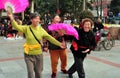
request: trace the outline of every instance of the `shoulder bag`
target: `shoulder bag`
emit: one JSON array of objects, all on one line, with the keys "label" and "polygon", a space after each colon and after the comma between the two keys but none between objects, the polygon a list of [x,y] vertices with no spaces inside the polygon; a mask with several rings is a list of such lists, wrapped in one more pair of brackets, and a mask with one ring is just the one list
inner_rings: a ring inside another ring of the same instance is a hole
[{"label": "shoulder bag", "polygon": [[46,45],[45,47],[43,43],[43,46],[41,43],[37,38],[33,32],[31,28],[32,27],[29,27],[31,32],[32,32],[33,35],[37,42],[42,46],[42,50],[46,52],[48,51],[48,47]]}]

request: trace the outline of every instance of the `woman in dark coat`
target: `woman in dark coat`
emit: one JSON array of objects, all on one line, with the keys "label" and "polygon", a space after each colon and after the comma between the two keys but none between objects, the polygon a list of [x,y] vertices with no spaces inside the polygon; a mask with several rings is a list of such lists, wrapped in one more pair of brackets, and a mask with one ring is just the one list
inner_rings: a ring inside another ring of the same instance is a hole
[{"label": "woman in dark coat", "polygon": [[69,78],[73,78],[72,74],[76,72],[77,71],[79,78],[85,78],[85,74],[83,66],[84,57],[85,58],[87,54],[90,54],[91,50],[93,50],[96,46],[95,38],[93,32],[91,30],[93,24],[92,20],[91,20],[88,18],[87,18],[83,20],[83,28],[79,29],[77,29],[79,37],[79,40],[76,40],[75,37],[70,48],[73,54],[74,60],[74,64],[70,67],[68,71],[69,77]]}]

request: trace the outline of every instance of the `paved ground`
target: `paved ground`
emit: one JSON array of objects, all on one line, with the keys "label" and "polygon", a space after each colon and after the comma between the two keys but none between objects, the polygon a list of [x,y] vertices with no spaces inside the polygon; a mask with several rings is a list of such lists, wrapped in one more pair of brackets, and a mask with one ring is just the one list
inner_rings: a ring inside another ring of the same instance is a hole
[{"label": "paved ground", "polygon": [[[90,54],[85,60],[84,62],[84,66],[86,74],[86,78],[120,78],[120,41],[116,41],[116,43],[114,47],[109,51],[105,51],[103,48],[101,51],[95,51]],[[23,57],[23,48],[22,46],[25,41],[24,39],[22,40],[4,40],[3,37],[0,37],[0,78],[27,78],[27,74],[26,67]],[[44,51],[44,65],[43,78],[50,78],[51,72],[50,60],[49,53],[45,53]],[[73,63],[73,58],[71,53],[69,49],[70,44],[68,44],[68,64],[67,68],[69,68]],[[68,78],[68,76],[61,73],[60,70],[60,63],[58,66],[58,71],[57,78]],[[74,78],[78,78],[77,73],[75,73],[74,76]]]}]

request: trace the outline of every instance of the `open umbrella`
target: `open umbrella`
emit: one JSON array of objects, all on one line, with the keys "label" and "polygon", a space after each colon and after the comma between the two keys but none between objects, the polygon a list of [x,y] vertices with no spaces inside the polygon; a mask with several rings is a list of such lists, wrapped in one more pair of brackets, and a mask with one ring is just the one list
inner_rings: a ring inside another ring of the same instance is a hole
[{"label": "open umbrella", "polygon": [[0,0],[0,9],[4,9],[4,6],[1,1],[3,0]]},{"label": "open umbrella", "polygon": [[[78,37],[78,33],[75,28],[68,24],[60,23],[56,23],[58,24],[52,24],[48,26],[48,29],[52,31],[54,30],[55,31],[59,30],[63,30],[63,33],[74,36],[76,39],[80,39]],[[64,31],[65,31],[65,32],[64,33]]]},{"label": "open umbrella", "polygon": [[0,9],[3,9],[4,7],[2,3],[0,1]]},{"label": "open umbrella", "polygon": [[28,0],[0,0],[0,4],[2,8],[3,7],[6,11],[8,7],[12,9],[11,10],[14,12],[12,13],[17,13],[22,12],[27,8],[29,4]]}]

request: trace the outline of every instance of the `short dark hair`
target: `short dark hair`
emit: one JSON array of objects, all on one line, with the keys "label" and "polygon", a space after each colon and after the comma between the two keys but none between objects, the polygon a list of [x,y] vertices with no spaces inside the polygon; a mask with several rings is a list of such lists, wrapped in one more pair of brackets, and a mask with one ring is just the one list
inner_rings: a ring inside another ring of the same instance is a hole
[{"label": "short dark hair", "polygon": [[40,14],[36,12],[35,13],[31,13],[30,15],[30,19],[32,19],[38,16],[40,17]]},{"label": "short dark hair", "polygon": [[57,16],[60,16],[57,14],[55,14],[51,16],[51,19],[53,19]]}]

